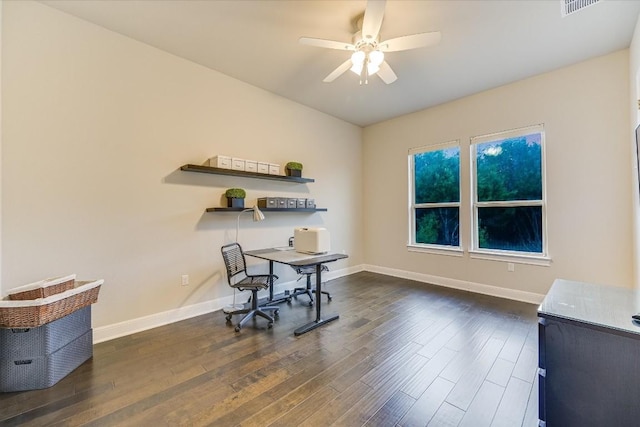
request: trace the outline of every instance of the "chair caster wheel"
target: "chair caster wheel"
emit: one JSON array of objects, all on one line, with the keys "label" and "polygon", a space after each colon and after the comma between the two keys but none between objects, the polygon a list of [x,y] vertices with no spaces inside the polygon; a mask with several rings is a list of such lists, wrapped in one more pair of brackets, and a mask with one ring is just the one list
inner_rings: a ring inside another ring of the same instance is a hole
[{"label": "chair caster wheel", "polygon": [[273,327],[273,322],[269,322],[267,326],[269,330],[270,329]]},{"label": "chair caster wheel", "polygon": [[227,315],[225,318],[227,322],[230,322],[232,318],[232,317],[231,315]]},{"label": "chair caster wheel", "polygon": [[313,307],[314,303],[313,301],[309,301],[308,305],[309,307]]},{"label": "chair caster wheel", "polygon": [[240,332],[241,329],[240,326],[236,326],[235,328],[235,332]]},{"label": "chair caster wheel", "polygon": [[274,316],[278,317],[279,315],[279,310],[275,310],[274,312]]},{"label": "chair caster wheel", "polygon": [[330,296],[328,296],[328,301],[332,301],[332,297]]},{"label": "chair caster wheel", "polygon": [[289,298],[285,301],[289,304],[291,304],[292,300],[292,298]]}]

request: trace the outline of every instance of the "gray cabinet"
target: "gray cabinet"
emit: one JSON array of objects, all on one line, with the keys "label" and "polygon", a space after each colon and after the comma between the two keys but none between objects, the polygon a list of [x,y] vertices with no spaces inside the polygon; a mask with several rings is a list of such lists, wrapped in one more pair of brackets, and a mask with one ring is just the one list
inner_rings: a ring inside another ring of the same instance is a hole
[{"label": "gray cabinet", "polygon": [[596,426],[635,427],[640,426],[640,325],[633,322],[631,316],[638,312],[638,295],[630,289],[560,280],[556,280],[538,310],[539,322],[539,425],[549,427]]}]

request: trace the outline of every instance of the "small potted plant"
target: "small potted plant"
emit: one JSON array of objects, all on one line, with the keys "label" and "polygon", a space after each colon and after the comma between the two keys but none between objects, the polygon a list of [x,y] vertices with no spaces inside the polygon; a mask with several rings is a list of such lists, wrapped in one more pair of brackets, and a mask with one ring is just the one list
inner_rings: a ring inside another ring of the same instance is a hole
[{"label": "small potted plant", "polygon": [[244,200],[246,196],[246,193],[244,189],[236,188],[231,188],[225,191],[225,195],[227,198],[227,206],[235,208],[244,208]]},{"label": "small potted plant", "polygon": [[301,175],[303,167],[302,163],[296,162],[288,162],[285,167],[286,169],[287,176],[296,177],[301,177]]}]

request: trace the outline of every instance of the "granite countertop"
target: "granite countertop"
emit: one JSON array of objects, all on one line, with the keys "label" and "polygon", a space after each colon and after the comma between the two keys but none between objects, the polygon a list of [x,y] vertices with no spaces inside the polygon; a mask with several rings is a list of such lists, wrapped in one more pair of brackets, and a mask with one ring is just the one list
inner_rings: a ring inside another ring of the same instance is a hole
[{"label": "granite countertop", "polygon": [[538,309],[538,317],[553,318],[561,320],[573,321],[597,327],[617,330],[625,335],[632,334],[640,337],[640,323],[634,322],[631,316],[640,312],[640,294],[634,289],[586,283],[557,279],[554,283]]}]

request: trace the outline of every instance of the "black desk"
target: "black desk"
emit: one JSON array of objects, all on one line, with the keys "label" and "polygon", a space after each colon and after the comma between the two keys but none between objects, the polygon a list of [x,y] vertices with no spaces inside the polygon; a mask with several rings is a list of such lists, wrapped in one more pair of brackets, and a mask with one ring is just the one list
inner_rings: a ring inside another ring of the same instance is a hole
[{"label": "black desk", "polygon": [[[321,311],[321,287],[322,281],[321,277],[322,265],[331,262],[349,257],[345,254],[334,254],[312,255],[299,253],[292,250],[280,250],[272,248],[257,250],[245,251],[244,254],[269,261],[269,266],[270,274],[273,274],[273,264],[276,262],[296,267],[302,267],[315,266],[316,270],[316,297],[315,301],[316,309],[316,319],[309,323],[296,329],[293,333],[298,336],[339,318],[339,315],[322,318]],[[270,300],[273,300],[273,282],[270,287]]]}]

